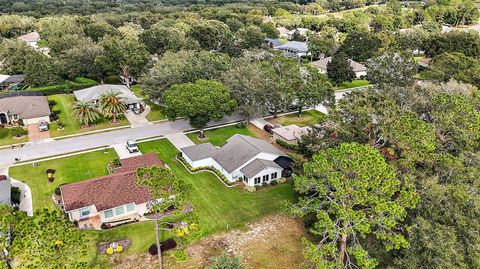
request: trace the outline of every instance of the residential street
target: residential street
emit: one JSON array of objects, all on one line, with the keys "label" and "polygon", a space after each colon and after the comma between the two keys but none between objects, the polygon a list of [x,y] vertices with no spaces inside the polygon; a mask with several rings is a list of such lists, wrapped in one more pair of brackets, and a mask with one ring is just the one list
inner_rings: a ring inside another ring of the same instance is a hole
[{"label": "residential street", "polygon": [[[175,134],[191,129],[187,121],[183,120],[178,120],[174,122],[169,121],[150,125],[146,125],[123,129],[115,131],[94,134],[75,137],[59,140],[48,140],[43,143],[28,145],[22,148],[6,149],[0,150],[0,167],[7,167],[15,163],[15,158],[19,158],[23,161],[41,158],[99,147],[125,143],[127,139],[132,139],[136,140],[159,136],[163,136]],[[241,120],[243,118],[239,114],[235,114],[225,118],[218,122],[211,122],[209,126],[229,123]],[[334,93],[337,101],[343,98],[344,94],[352,90]],[[323,106],[318,106],[314,109],[326,113],[327,109]]]},{"label": "residential street", "polygon": [[[187,121],[183,120],[178,120],[173,122],[169,121],[150,125],[136,127],[101,133],[75,137],[59,140],[48,141],[45,143],[30,145],[20,148],[11,149],[9,148],[0,150],[0,168],[9,166],[15,163],[15,158],[19,158],[23,161],[47,157],[56,155],[65,154],[70,152],[86,150],[97,147],[108,146],[123,143],[128,139],[132,139],[137,140],[152,137],[179,133],[191,129]],[[225,118],[218,122],[211,122],[209,126],[228,123],[238,121],[242,119],[241,115],[235,114]]]}]

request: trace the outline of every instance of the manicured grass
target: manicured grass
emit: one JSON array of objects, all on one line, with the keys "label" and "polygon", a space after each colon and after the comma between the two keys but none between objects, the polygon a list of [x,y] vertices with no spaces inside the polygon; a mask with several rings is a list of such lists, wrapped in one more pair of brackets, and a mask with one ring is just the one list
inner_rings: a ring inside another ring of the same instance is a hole
[{"label": "manicured grass", "polygon": [[146,119],[151,122],[166,119],[166,117],[164,111],[162,107],[154,103],[142,94],[142,88],[138,85],[132,85],[131,87],[131,91],[134,92],[137,97],[142,98],[143,98],[145,102],[151,109],[151,111],[146,115]]},{"label": "manicured grass", "polygon": [[278,124],[285,126],[289,125],[294,124],[301,127],[308,126],[316,124],[320,122],[325,118],[325,114],[322,113],[316,110],[311,109],[313,110],[309,110],[302,112],[302,117],[298,117],[298,113],[281,116],[275,119],[272,119],[272,121]]},{"label": "manicured grass", "polygon": [[239,128],[235,126],[229,126],[217,129],[205,131],[205,135],[207,136],[207,139],[201,140],[198,139],[198,133],[191,133],[186,135],[196,144],[199,144],[209,142],[216,146],[222,146],[226,143],[227,139],[236,134],[241,134],[251,136],[255,136],[249,129],[245,128]]},{"label": "manicured grass", "polygon": [[13,144],[21,143],[29,141],[28,140],[28,135],[20,139],[15,139],[13,135],[11,134],[10,129],[6,128],[0,128],[0,146],[8,145]]},{"label": "manicured grass", "polygon": [[338,85],[337,90],[341,90],[346,89],[360,87],[369,85],[369,81],[365,80],[354,80],[351,82],[343,82],[339,87]]},{"label": "manicured grass", "polygon": [[242,226],[246,223],[259,218],[265,215],[278,211],[280,207],[285,201],[294,199],[293,187],[289,184],[285,184],[279,185],[253,193],[249,193],[235,188],[228,188],[224,185],[211,173],[205,172],[190,174],[185,167],[174,158],[178,153],[175,147],[166,139],[153,141],[139,144],[142,153],[154,152],[158,155],[160,159],[167,163],[176,175],[192,185],[192,191],[191,200],[194,207],[199,216],[201,227],[204,235],[208,235],[227,228],[237,228]]},{"label": "manicured grass", "polygon": [[[62,184],[67,183],[75,182],[100,176],[107,175],[106,164],[118,157],[113,149],[107,149],[73,156],[41,162],[35,167],[31,164],[27,164],[20,166],[10,167],[9,174],[14,178],[24,182],[29,185],[32,191],[33,204],[34,210],[46,208],[51,209],[56,209],[51,197],[56,187]],[[54,180],[53,184],[48,182],[46,174],[46,169],[55,169]]]},{"label": "manicured grass", "polygon": [[53,121],[50,125],[50,133],[51,137],[55,137],[79,133],[87,132],[109,128],[128,125],[129,123],[127,119],[123,116],[119,117],[119,122],[114,124],[109,124],[110,118],[101,118],[95,122],[94,126],[89,128],[81,128],[81,125],[78,121],[73,114],[73,110],[75,103],[75,99],[74,95],[70,94],[60,94],[56,95],[47,96],[49,101],[55,101],[55,105],[51,109],[53,113],[58,113],[59,120],[64,124],[64,130],[58,130],[58,123]]}]

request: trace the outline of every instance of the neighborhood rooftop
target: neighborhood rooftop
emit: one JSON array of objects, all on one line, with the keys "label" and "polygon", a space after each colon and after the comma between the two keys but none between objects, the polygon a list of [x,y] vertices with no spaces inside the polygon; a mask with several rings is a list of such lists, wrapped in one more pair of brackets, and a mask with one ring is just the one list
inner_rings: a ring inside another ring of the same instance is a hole
[{"label": "neighborhood rooftop", "polygon": [[286,126],[284,126],[277,128],[272,129],[273,132],[287,140],[292,140],[301,138],[302,135],[306,133],[309,128],[310,127],[300,127],[294,124]]},{"label": "neighborhood rooftop", "polygon": [[214,155],[218,152],[218,149],[210,143],[205,143],[203,144],[195,145],[183,148],[182,149],[185,154],[193,161],[195,161],[203,159],[210,157]]},{"label": "neighborhood rooftop", "polygon": [[98,100],[102,94],[112,91],[120,93],[120,96],[124,98],[125,103],[129,104],[130,103],[136,103],[140,101],[140,99],[124,85],[104,84],[96,86],[76,91],[73,92],[77,100],[90,101]]},{"label": "neighborhood rooftop", "polygon": [[276,48],[283,50],[293,51],[300,52],[308,52],[308,47],[307,43],[303,42],[295,41],[290,41]]},{"label": "neighborhood rooftop", "polygon": [[[327,70],[327,66],[330,61],[331,63],[332,57],[327,57],[313,62],[311,64],[318,68],[323,70]],[[352,68],[354,72],[363,72],[367,70],[365,66],[361,64],[350,59],[350,65]]]},{"label": "neighborhood rooftop", "polygon": [[15,115],[19,115],[23,118],[33,118],[42,117],[50,115],[50,111],[47,98],[46,96],[16,96],[14,97],[9,97],[0,99],[0,111],[4,112],[8,112]]},{"label": "neighborhood rooftop", "polygon": [[95,205],[98,212],[126,204],[131,203],[139,204],[147,202],[153,198],[147,187],[139,186],[136,182],[136,169],[140,167],[151,166],[155,165],[164,166],[164,165],[153,152],[148,154],[142,155],[121,160],[123,166],[115,170],[112,174],[105,176],[88,180],[61,186],[62,197],[64,208],[66,212],[92,205]]},{"label": "neighborhood rooftop", "polygon": [[262,171],[267,168],[279,168],[279,169],[283,168],[273,161],[266,160],[260,159],[255,159],[244,167],[239,170],[243,173],[243,174],[249,178],[253,178],[256,175]]},{"label": "neighborhood rooftop", "polygon": [[38,42],[40,39],[40,34],[37,32],[31,32],[24,35],[18,37],[18,39],[20,39],[27,42]]}]

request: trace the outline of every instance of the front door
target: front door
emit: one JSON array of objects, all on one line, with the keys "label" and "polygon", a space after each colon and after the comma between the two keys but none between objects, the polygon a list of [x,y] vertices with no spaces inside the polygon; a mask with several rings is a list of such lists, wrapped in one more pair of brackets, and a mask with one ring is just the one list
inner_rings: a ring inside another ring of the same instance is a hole
[{"label": "front door", "polygon": [[0,124],[7,124],[8,122],[7,117],[5,113],[0,113]]}]

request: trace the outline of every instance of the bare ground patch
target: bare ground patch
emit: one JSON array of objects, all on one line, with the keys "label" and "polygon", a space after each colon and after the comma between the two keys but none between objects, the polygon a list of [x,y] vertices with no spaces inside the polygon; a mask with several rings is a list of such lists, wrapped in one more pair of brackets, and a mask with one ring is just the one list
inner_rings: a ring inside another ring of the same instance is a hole
[{"label": "bare ground patch", "polygon": [[[292,218],[279,215],[274,215],[265,218],[257,222],[251,223],[241,230],[236,230],[211,236],[192,244],[187,248],[188,260],[182,263],[176,262],[174,258],[168,253],[164,253],[164,268],[185,269],[190,269],[205,268],[213,257],[219,255],[224,251],[236,255],[241,256],[248,268],[274,269],[286,269],[299,268],[303,262],[301,238],[305,236],[305,230],[302,223]],[[158,268],[157,262],[156,258],[148,256],[149,254],[134,255],[111,257],[112,268]]]}]

